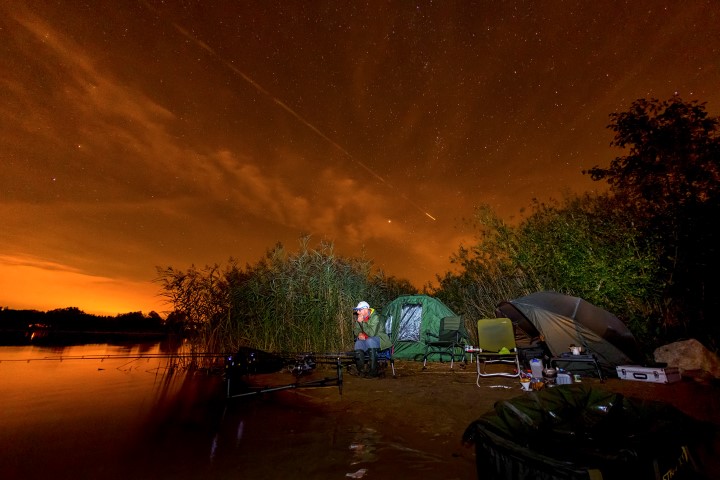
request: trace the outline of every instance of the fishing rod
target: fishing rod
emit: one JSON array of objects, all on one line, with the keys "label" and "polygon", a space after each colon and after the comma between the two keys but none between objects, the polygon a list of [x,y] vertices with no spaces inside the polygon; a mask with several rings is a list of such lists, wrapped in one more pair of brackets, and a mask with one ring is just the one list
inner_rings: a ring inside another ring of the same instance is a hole
[{"label": "fishing rod", "polygon": [[[61,355],[40,357],[24,358],[10,358],[0,359],[0,363],[7,362],[22,362],[27,363],[35,361],[55,361],[88,360],[143,359],[164,359],[207,358],[230,358],[236,356],[237,352],[232,354],[226,353],[196,352],[194,353],[153,353],[131,354],[101,354],[79,355]],[[352,352],[324,353],[305,352],[293,353],[282,353],[270,353],[291,363],[293,360],[313,358],[315,363],[334,364],[338,358],[349,361],[352,361]]]},{"label": "fishing rod", "polygon": [[[353,363],[353,352],[328,352],[322,353],[308,352],[292,353],[288,352],[272,353],[247,347],[241,347],[234,353],[197,352],[185,353],[161,353],[62,355],[17,359],[0,359],[0,363],[4,362],[65,361],[92,360],[107,361],[116,360],[160,360],[164,359],[177,360],[224,359],[224,374],[227,385],[227,398],[233,398],[295,388],[333,386],[337,386],[342,395],[342,370],[344,365]],[[298,378],[303,375],[312,372],[319,364],[334,365],[337,373],[335,377],[271,387],[255,388],[240,394],[232,394],[230,385],[245,377],[257,374],[276,373],[286,369]]]},{"label": "fishing rod", "polygon": [[237,394],[228,394],[227,398],[238,398],[284,390],[301,388],[316,387],[338,386],[340,395],[342,395],[342,377],[340,376],[336,378],[330,378],[328,377],[318,380],[299,383],[294,383],[285,385],[270,387],[263,387],[252,389],[246,392]]},{"label": "fishing rod", "polygon": [[154,354],[150,353],[144,354],[131,354],[127,355],[115,354],[70,355],[63,355],[17,359],[0,359],[0,363],[7,362],[23,362],[27,363],[35,361],[59,361],[84,360],[113,360],[117,359],[121,360],[126,359],[158,359],[213,358],[225,358],[228,354],[216,353],[204,353],[159,354]]},{"label": "fishing rod", "polygon": [[[296,382],[288,384],[276,386],[254,387],[250,387],[242,381],[241,385],[245,387],[243,393],[233,393],[231,385],[237,377],[231,374],[228,375],[226,369],[226,398],[230,399],[235,398],[245,397],[284,390],[303,388],[312,388],[334,386],[338,387],[339,394],[342,395],[343,379],[343,364],[338,356],[335,361],[336,369],[336,377],[326,377],[321,379],[303,382]],[[305,362],[305,368],[313,369],[315,366]],[[307,373],[304,369],[302,373]]]},{"label": "fishing rod", "polygon": [[[246,347],[242,347],[234,354],[226,357],[225,369],[226,397],[230,399],[290,389],[316,387],[337,386],[341,396],[343,381],[343,359],[347,355],[338,353],[317,354],[309,352],[291,354],[287,353],[276,354]],[[302,375],[313,371],[319,363],[329,363],[331,360],[334,364],[336,369],[336,375],[333,379],[326,377],[322,379],[304,382],[296,382],[279,386],[251,387],[243,380],[253,374],[276,373],[286,368],[298,378]],[[237,380],[244,389],[241,393],[233,393],[233,386]]]},{"label": "fishing rod", "polygon": [[354,352],[327,352],[323,353],[309,352],[285,352],[273,353],[247,347],[241,347],[237,352],[226,357],[226,369],[241,375],[249,374],[274,373],[286,368],[292,373],[298,376],[313,370],[320,364],[336,366],[354,363]]}]

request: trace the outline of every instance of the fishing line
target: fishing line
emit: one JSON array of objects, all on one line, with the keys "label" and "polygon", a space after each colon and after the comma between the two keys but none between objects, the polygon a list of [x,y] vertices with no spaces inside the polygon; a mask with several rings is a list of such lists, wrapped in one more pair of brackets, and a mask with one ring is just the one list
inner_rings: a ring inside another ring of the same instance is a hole
[{"label": "fishing line", "polygon": [[105,360],[131,360],[128,363],[142,359],[191,359],[189,360],[204,358],[224,358],[228,354],[220,353],[202,353],[158,354],[144,353],[146,354],[108,354],[86,355],[64,355],[18,359],[16,358],[0,359],[0,363],[7,362],[26,362],[24,363],[43,361],[60,361],[58,362],[77,360],[100,360],[101,364]]},{"label": "fishing line", "polygon": [[[186,29],[174,22],[168,21],[180,34],[207,52],[263,95],[270,99],[277,105],[342,153],[348,158],[366,171],[394,192],[395,188],[386,179],[378,174],[363,162],[356,158],[340,145],[329,137],[285,103],[279,99],[230,62],[226,60],[207,44],[194,36]],[[400,192],[399,195],[407,202],[433,221],[437,219],[426,211],[419,205]],[[146,2],[143,2],[147,8],[155,13],[158,17],[162,17],[160,12]]]}]

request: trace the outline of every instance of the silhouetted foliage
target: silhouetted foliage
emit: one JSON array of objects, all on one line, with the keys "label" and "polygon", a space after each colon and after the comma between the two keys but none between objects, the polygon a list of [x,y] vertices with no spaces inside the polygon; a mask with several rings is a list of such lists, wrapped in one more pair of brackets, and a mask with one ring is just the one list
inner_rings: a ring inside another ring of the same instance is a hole
[{"label": "silhouetted foliage", "polygon": [[158,313],[152,312],[146,316],[139,312],[129,312],[112,317],[89,314],[76,307],[66,307],[45,312],[36,310],[15,310],[8,308],[0,309],[0,330],[24,330],[36,328],[41,328],[52,331],[61,332],[163,332],[165,328],[165,323]]},{"label": "silhouetted foliage", "polygon": [[720,265],[718,246],[720,239],[715,223],[720,213],[720,136],[718,132],[718,117],[708,117],[704,103],[684,102],[677,96],[668,101],[637,99],[628,111],[611,114],[612,122],[608,127],[616,133],[612,145],[627,150],[627,154],[614,159],[608,168],[595,167],[586,172],[595,180],[607,180],[615,197],[614,205],[630,214],[646,242],[656,253],[664,286],[662,320],[661,326],[667,337],[698,337],[717,349],[720,330],[714,318],[718,307],[718,269]]},{"label": "silhouetted foliage", "polygon": [[533,213],[518,229],[518,252],[516,259],[517,266],[549,289],[578,296],[621,316],[642,343],[657,341],[658,334],[649,320],[654,316],[661,297],[662,286],[658,278],[658,265],[653,251],[646,246],[629,216],[622,209],[607,209],[611,200],[606,196],[585,195],[580,197],[567,197],[562,204],[537,204]]},{"label": "silhouetted foliage", "polygon": [[647,314],[652,311],[656,293],[654,257],[637,243],[637,234],[628,219],[620,215],[610,215],[605,209],[607,198],[587,195],[581,197],[567,196],[563,201],[546,204],[535,203],[531,214],[516,226],[511,226],[500,220],[488,206],[480,206],[476,213],[477,243],[469,247],[461,247],[451,260],[462,268],[458,271],[438,278],[440,287],[433,293],[456,311],[475,321],[480,318],[494,317],[497,303],[543,290],[551,290],[581,297],[610,311],[617,312],[641,340],[649,340],[655,334],[647,329]]}]

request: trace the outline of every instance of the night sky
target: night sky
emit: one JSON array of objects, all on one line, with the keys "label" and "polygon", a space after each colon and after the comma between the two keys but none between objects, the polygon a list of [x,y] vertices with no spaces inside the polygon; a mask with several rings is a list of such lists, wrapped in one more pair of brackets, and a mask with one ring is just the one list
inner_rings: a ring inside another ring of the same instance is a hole
[{"label": "night sky", "polygon": [[46,309],[75,306],[91,313],[166,312],[155,279],[157,266],[187,267],[226,262],[230,256],[253,265],[278,241],[294,252],[301,234],[311,234],[311,245],[330,240],[340,255],[369,257],[389,275],[411,280],[418,288],[450,269],[449,256],[473,237],[465,222],[478,204],[487,203],[510,222],[534,199],[560,198],[564,191],[579,192],[605,188],[580,172],[596,165],[606,166],[620,152],[610,147],[609,113],[626,110],[636,98],[671,98],[705,101],[710,115],[720,115],[720,2],[716,1],[374,1],[107,1],[6,1],[0,9],[0,307]]}]

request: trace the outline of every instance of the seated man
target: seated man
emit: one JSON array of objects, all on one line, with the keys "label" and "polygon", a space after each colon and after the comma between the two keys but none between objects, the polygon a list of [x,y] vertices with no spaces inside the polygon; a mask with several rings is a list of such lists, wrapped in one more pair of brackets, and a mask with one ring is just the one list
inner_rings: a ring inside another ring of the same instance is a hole
[{"label": "seated man", "polygon": [[356,365],[359,373],[362,374],[365,368],[365,352],[369,352],[369,369],[368,376],[373,377],[377,376],[377,358],[379,350],[384,350],[391,347],[391,342],[389,337],[385,331],[385,326],[380,315],[375,310],[371,308],[367,302],[361,301],[354,309],[354,313],[357,317],[353,323],[353,332],[356,340],[354,345]]}]

